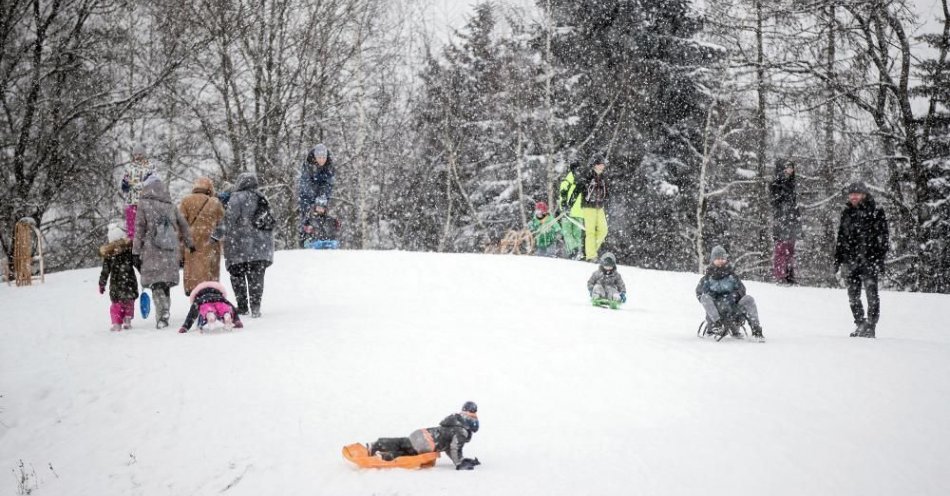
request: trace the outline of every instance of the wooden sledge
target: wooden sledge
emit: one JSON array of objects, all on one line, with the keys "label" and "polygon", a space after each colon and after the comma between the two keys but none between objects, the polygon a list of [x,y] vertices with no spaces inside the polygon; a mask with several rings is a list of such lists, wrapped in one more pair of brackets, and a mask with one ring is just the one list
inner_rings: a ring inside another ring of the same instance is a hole
[{"label": "wooden sledge", "polygon": [[424,453],[419,455],[398,457],[391,461],[386,461],[377,456],[370,456],[365,445],[359,443],[355,443],[343,447],[342,452],[344,458],[362,468],[397,468],[412,469],[429,468],[433,467],[440,456],[438,452]]}]

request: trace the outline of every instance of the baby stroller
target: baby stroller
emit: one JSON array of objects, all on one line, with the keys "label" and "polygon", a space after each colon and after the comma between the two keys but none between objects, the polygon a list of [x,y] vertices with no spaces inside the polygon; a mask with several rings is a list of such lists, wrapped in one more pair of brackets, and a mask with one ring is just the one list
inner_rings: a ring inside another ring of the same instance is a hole
[{"label": "baby stroller", "polygon": [[708,317],[701,322],[697,330],[697,336],[701,338],[712,337],[717,341],[721,341],[724,337],[729,336],[735,339],[743,339],[748,338],[747,319],[741,307],[737,304],[730,301],[722,300],[716,300],[716,306],[720,315],[720,321],[715,325],[710,321]]}]

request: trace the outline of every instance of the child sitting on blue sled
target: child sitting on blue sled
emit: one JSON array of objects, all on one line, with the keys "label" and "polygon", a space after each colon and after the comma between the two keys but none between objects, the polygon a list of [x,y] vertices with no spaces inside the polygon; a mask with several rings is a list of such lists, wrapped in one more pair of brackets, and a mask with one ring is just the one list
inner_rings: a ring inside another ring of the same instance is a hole
[{"label": "child sitting on blue sled", "polygon": [[318,198],[315,203],[311,211],[305,219],[302,225],[304,247],[312,249],[336,249],[340,246],[338,239],[340,227],[340,223],[338,219],[329,216],[327,210],[327,200],[323,198]]},{"label": "child sitting on blue sled", "polygon": [[603,306],[609,306],[616,309],[618,305],[626,302],[626,292],[625,283],[616,268],[616,259],[612,253],[604,253],[601,258],[598,269],[594,272],[588,281],[588,290],[594,305]]}]

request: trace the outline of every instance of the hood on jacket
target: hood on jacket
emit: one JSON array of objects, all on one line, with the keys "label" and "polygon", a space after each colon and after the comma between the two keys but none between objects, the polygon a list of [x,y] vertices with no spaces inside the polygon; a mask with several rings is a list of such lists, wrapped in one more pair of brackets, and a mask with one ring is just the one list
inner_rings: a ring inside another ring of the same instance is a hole
[{"label": "hood on jacket", "polygon": [[859,205],[859,207],[863,206],[867,206],[873,209],[877,205],[868,187],[862,181],[857,181],[850,184],[846,187],[842,189],[842,192],[845,197],[845,202],[848,207],[855,208],[850,203],[847,197],[850,193],[861,193],[865,195],[864,200]]},{"label": "hood on jacket", "polygon": [[168,190],[163,181],[158,176],[153,174],[148,177],[144,182],[142,192],[140,196],[143,199],[148,199],[155,200],[167,203],[171,203],[171,198]]},{"label": "hood on jacket", "polygon": [[332,155],[328,147],[321,143],[309,150],[306,161],[307,165],[320,167],[316,162],[316,158],[319,156],[325,156],[327,160],[325,164],[321,167],[327,167],[332,164]]},{"label": "hood on jacket", "polygon": [[100,257],[105,258],[121,253],[126,250],[131,250],[132,242],[127,238],[122,238],[117,240],[111,241],[105,245],[104,245],[99,248],[99,253]]},{"label": "hood on jacket", "polygon": [[193,303],[202,291],[209,290],[213,290],[219,292],[223,297],[227,298],[227,292],[224,286],[220,282],[214,281],[206,281],[197,285],[191,292],[189,296],[190,301]]},{"label": "hood on jacket", "polygon": [[233,191],[257,190],[258,186],[258,179],[255,173],[251,172],[244,172],[239,175],[234,184]]},{"label": "hood on jacket", "polygon": [[193,186],[192,193],[204,193],[214,197],[215,193],[213,183],[211,179],[207,177],[199,177],[194,181]]}]

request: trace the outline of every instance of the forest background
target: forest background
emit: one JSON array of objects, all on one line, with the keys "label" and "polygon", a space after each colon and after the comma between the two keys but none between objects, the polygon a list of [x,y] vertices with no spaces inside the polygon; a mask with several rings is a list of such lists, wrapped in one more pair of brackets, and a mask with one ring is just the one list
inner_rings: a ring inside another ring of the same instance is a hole
[{"label": "forest background", "polygon": [[322,141],[332,149],[338,174],[330,212],[342,219],[344,248],[479,253],[510,229],[524,229],[536,201],[557,202],[557,185],[571,163],[585,165],[593,153],[605,153],[612,189],[607,246],[626,265],[677,271],[699,271],[712,245],[723,244],[744,276],[767,281],[772,245],[767,187],[777,158],[796,162],[804,232],[798,244],[798,281],[810,285],[834,284],[831,259],[844,185],[864,180],[890,219],[891,244],[884,284],[893,289],[950,293],[950,11],[947,0],[625,0],[548,0],[482,3],[366,0],[0,0],[0,247],[10,259],[15,221],[26,216],[39,220],[51,270],[94,266],[109,222],[122,217],[118,183],[133,146],[140,142],[177,199],[203,174],[222,187],[243,171],[256,171],[279,219],[277,247],[297,246],[296,183],[307,149]]}]

